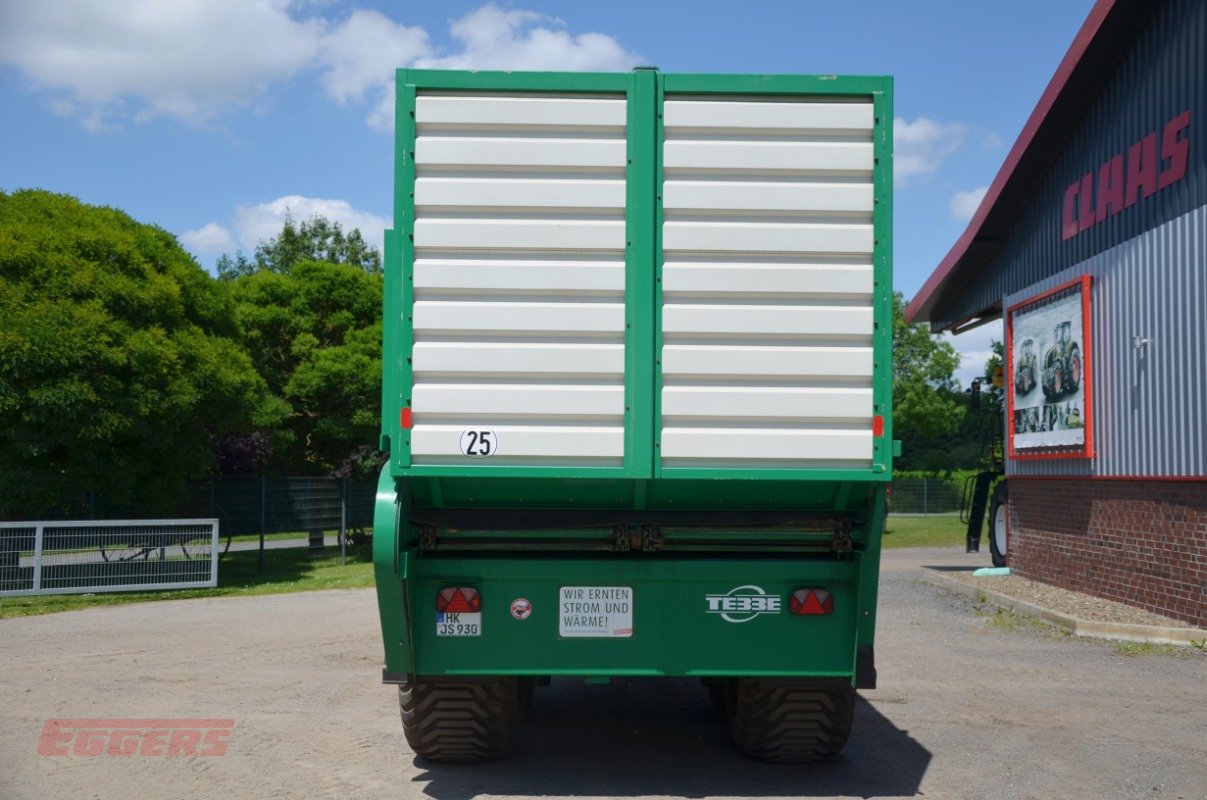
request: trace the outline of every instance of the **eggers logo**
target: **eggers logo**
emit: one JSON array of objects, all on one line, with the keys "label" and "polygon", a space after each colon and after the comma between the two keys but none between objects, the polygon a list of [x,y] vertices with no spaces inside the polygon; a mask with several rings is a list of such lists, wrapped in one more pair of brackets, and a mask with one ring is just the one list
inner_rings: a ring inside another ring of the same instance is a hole
[{"label": "eggers logo", "polygon": [[769,595],[760,587],[751,585],[737,587],[724,594],[706,594],[707,612],[711,614],[718,614],[726,621],[732,623],[745,623],[762,614],[780,614],[782,609],[782,597]]},{"label": "eggers logo", "polygon": [[167,757],[182,756],[225,756],[234,721],[230,719],[50,719],[44,725],[37,750],[40,756],[135,756]]}]

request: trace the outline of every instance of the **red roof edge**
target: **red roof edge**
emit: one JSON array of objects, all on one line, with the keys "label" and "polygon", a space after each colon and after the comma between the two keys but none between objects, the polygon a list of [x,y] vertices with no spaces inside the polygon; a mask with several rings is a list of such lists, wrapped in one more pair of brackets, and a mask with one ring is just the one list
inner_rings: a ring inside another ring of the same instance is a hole
[{"label": "red roof edge", "polygon": [[928,306],[937,291],[967,252],[996,201],[1058,99],[1063,92],[1069,78],[1118,0],[1097,0],[1023,128],[964,232],[928,279],[908,306],[905,313],[906,321],[912,323]]}]

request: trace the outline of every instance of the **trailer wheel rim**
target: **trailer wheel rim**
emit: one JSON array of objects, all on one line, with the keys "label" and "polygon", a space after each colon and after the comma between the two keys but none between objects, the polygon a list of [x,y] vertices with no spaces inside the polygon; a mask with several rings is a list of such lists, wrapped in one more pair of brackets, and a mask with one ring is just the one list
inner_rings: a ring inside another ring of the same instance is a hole
[{"label": "trailer wheel rim", "polygon": [[1008,507],[1006,503],[1002,503],[997,506],[994,521],[994,542],[998,551],[1003,557],[1007,555],[1007,547],[1008,537],[1007,533],[1008,515]]}]

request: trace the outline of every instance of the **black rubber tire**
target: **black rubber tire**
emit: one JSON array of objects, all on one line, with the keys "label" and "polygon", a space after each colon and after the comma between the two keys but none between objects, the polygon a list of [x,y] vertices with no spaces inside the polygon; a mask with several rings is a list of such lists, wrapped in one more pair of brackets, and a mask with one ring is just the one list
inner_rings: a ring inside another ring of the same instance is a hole
[{"label": "black rubber tire", "polygon": [[851,686],[822,687],[803,685],[761,685],[757,679],[736,679],[727,686],[727,708],[731,737],[737,749],[746,756],[763,761],[783,763],[805,763],[831,760],[842,750],[850,734],[853,719],[855,691]]},{"label": "black rubber tire", "polygon": [[1008,565],[1008,546],[1005,552],[1000,549],[997,539],[998,513],[1000,508],[1008,515],[1009,511],[1008,500],[1008,481],[998,481],[991,501],[988,525],[988,536],[990,544],[991,559],[994,567],[1004,567]]},{"label": "black rubber tire", "polygon": [[497,683],[413,683],[399,685],[399,700],[404,734],[413,751],[418,755],[435,762],[480,762],[503,756],[512,747],[522,721],[525,692],[521,681],[515,678],[500,678]]}]

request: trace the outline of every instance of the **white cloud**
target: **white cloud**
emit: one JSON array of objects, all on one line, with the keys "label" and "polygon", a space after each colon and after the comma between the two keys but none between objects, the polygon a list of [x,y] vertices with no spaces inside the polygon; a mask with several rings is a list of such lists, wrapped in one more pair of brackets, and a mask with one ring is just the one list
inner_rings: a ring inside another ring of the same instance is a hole
[{"label": "white cloud", "polygon": [[367,120],[371,127],[390,132],[394,124],[394,69],[405,65],[421,68],[495,70],[622,71],[639,64],[641,57],[624,49],[614,38],[600,33],[571,34],[561,29],[563,22],[525,10],[504,10],[491,2],[450,23],[450,34],[460,48],[450,53],[433,50],[426,30],[400,25],[374,11],[357,11],[323,39],[320,59],[328,67],[322,82],[330,95],[339,102],[361,101],[368,95],[374,102]]},{"label": "white cloud", "polygon": [[972,219],[987,192],[988,186],[983,186],[969,191],[958,191],[954,193],[949,202],[949,209],[953,218],[962,221],[967,221]]},{"label": "white cloud", "polygon": [[288,13],[289,0],[135,0],[79,0],[75,2],[7,2],[0,4],[0,62],[19,68],[36,88],[49,94],[52,109],[80,119],[89,129],[98,129],[127,117],[139,121],[168,115],[193,123],[203,123],[232,105],[242,105],[261,95],[270,83],[291,76],[314,60],[323,26],[319,19],[295,20]]},{"label": "white cloud", "polygon": [[900,117],[894,120],[894,180],[900,186],[904,186],[910,177],[930,175],[938,169],[942,162],[963,144],[968,134],[968,126],[963,123],[940,123],[925,117],[920,117],[912,122]]},{"label": "white cloud", "polygon": [[237,235],[240,246],[246,250],[253,250],[257,244],[280,234],[287,217],[299,223],[318,215],[340,224],[346,232],[356,228],[360,230],[366,242],[379,250],[383,248],[384,230],[392,224],[390,218],[354,208],[347,200],[312,198],[290,194],[265,203],[237,206],[232,221],[232,227]]},{"label": "white cloud", "polygon": [[954,374],[964,388],[969,387],[973,378],[984,376],[985,364],[993,352],[992,347],[992,340],[1004,341],[1003,325],[1000,319],[954,336],[950,332],[942,334],[944,339],[955,347],[961,356],[961,364]]},{"label": "white cloud", "polygon": [[532,12],[487,4],[449,23],[455,47],[446,52],[434,49],[424,28],[403,25],[374,10],[355,10],[340,22],[327,15],[328,3],[275,0],[78,0],[71,2],[0,2],[0,64],[18,68],[53,110],[95,131],[166,116],[201,125],[232,109],[271,98],[269,89],[312,69],[320,73],[323,90],[337,103],[372,103],[369,124],[385,131],[393,128],[393,76],[396,68],[409,66],[514,70],[626,70],[641,60],[604,33],[571,34],[560,21]]},{"label": "white cloud", "polygon": [[452,22],[450,28],[453,39],[461,44],[460,52],[421,58],[415,63],[417,67],[452,69],[597,71],[628,70],[640,62],[640,56],[626,50],[612,37],[599,33],[586,33],[575,36],[562,29],[562,21],[530,11],[503,9],[491,2]]},{"label": "white cloud", "polygon": [[217,223],[212,222],[197,229],[186,231],[179,236],[181,243],[195,254],[200,256],[217,255],[234,251],[236,246],[231,230]]},{"label": "white cloud", "polygon": [[323,77],[323,84],[329,95],[339,103],[362,102],[368,93],[374,100],[373,108],[367,120],[371,127],[386,131],[393,130],[394,70],[431,53],[428,33],[421,28],[398,24],[376,11],[356,11],[342,24],[323,39],[320,56],[327,69]]}]

